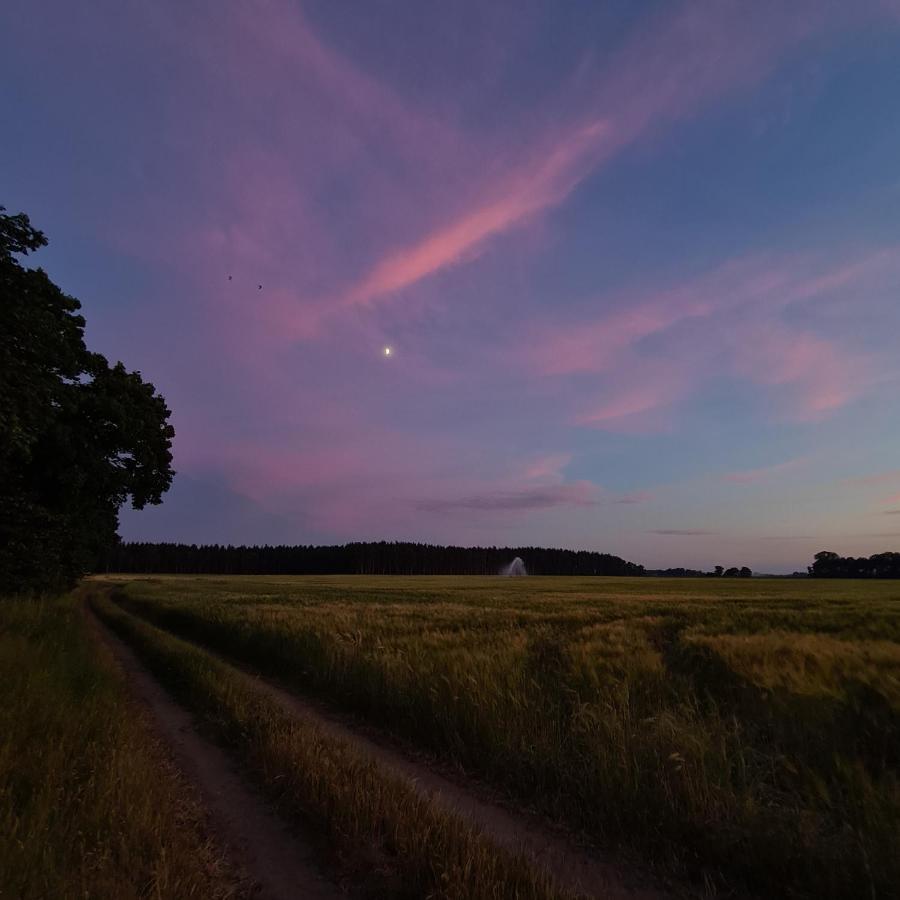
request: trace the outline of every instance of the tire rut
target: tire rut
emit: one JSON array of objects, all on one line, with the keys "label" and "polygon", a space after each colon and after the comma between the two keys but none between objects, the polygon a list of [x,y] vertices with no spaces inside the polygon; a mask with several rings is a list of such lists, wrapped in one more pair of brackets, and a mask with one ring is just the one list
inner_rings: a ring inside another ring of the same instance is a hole
[{"label": "tire rut", "polygon": [[650,885],[649,878],[582,850],[530,817],[479,796],[479,792],[441,774],[433,768],[332,715],[322,711],[321,707],[264,678],[241,670],[285,709],[318,725],[325,734],[343,740],[368,754],[386,769],[405,778],[419,790],[438,801],[442,806],[480,828],[496,844],[514,852],[522,852],[537,866],[547,871],[559,885],[582,895],[610,900],[670,900],[672,895]]},{"label": "tire rut", "polygon": [[563,888],[582,896],[612,900],[670,900],[677,895],[657,885],[651,875],[582,848],[554,830],[536,816],[510,809],[486,796],[487,790],[446,777],[432,765],[417,758],[385,734],[333,711],[320,702],[307,699],[204,645],[178,635],[180,639],[192,643],[252,681],[258,689],[278,703],[284,710],[319,727],[324,734],[343,741],[371,757],[386,771],[402,777],[422,793],[432,798],[444,808],[479,828],[497,845],[516,853],[522,853],[537,866],[546,871]]},{"label": "tire rut", "polygon": [[254,880],[255,898],[261,900],[334,900],[347,896],[323,877],[316,863],[314,851],[301,836],[292,831],[242,779],[228,755],[197,732],[190,713],[169,695],[143,665],[131,648],[111,631],[86,604],[85,613],[92,632],[109,650],[122,671],[133,694],[148,708],[158,735],[170,749],[177,767],[188,780],[197,787],[214,833],[231,857]]}]

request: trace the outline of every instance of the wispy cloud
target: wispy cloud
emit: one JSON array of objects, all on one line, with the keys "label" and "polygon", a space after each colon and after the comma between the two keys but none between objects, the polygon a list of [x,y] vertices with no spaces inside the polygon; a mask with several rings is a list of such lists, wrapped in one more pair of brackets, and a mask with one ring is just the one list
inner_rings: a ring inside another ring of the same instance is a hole
[{"label": "wispy cloud", "polygon": [[525,479],[531,481],[549,481],[556,484],[563,480],[563,471],[572,459],[572,453],[552,453],[528,461],[522,468],[522,474]]},{"label": "wispy cloud", "polygon": [[589,167],[585,161],[609,129],[603,122],[597,122],[582,126],[535,163],[528,163],[506,177],[506,186],[496,191],[496,197],[435,231],[417,243],[387,255],[358,283],[341,296],[339,306],[367,305],[382,297],[404,289],[442,269],[478,255],[488,239],[528,220],[542,210],[562,201],[583,177]]},{"label": "wispy cloud", "polygon": [[507,491],[499,491],[456,498],[420,500],[417,504],[417,508],[431,512],[473,511],[490,512],[527,511],[569,506],[578,507],[590,507],[600,504],[596,486],[588,482],[574,482],[574,483]]},{"label": "wispy cloud", "polygon": [[646,430],[649,421],[657,425],[660,419],[655,415],[659,409],[674,403],[687,391],[685,370],[678,362],[660,358],[649,362],[645,366],[623,365],[602,391],[603,397],[574,416],[575,424],[599,427],[611,427],[620,431],[640,432]]},{"label": "wispy cloud", "polygon": [[[660,279],[592,298],[562,296],[565,284],[607,285],[607,267],[576,249],[601,238],[580,214],[553,223],[566,238],[548,250],[550,268],[517,294],[517,265],[541,224],[583,189],[604,190],[593,178],[633,150],[636,157],[613,174],[665,185],[673,169],[702,181],[710,134],[696,131],[683,172],[664,142],[721,101],[737,100],[724,124],[738,140],[746,89],[762,83],[810,34],[858,15],[855,4],[806,0],[690,0],[628,11],[602,40],[577,36],[578,59],[539,32],[527,36],[537,54],[520,54],[505,30],[473,33],[502,73],[492,94],[470,70],[468,94],[449,71],[415,84],[414,67],[430,50],[408,15],[374,24],[292,0],[249,0],[211,12],[201,4],[127,4],[111,18],[101,8],[33,18],[34,48],[58,47],[35,93],[59,132],[90,118],[95,102],[80,80],[121,101],[98,125],[100,154],[58,156],[58,183],[91,205],[76,240],[94,240],[103,259],[111,231],[128,252],[111,270],[133,298],[90,296],[90,320],[108,346],[151,374],[176,411],[178,469],[222,486],[247,504],[210,506],[264,521],[301,523],[293,537],[472,536],[533,527],[535,539],[648,543],[699,556],[714,542],[660,542],[615,528],[653,498],[659,521],[683,521],[666,506],[668,490],[615,494],[571,474],[603,481],[605,470],[634,485],[649,457],[624,458],[635,441],[601,441],[571,423],[630,433],[679,427],[679,406],[711,383],[741,403],[747,396],[793,419],[822,417],[867,390],[872,339],[862,318],[831,334],[815,299],[860,286],[897,259],[893,249],[812,259],[776,254],[744,257],[693,277],[723,242],[699,237]],[[778,183],[747,176],[740,166],[717,172],[736,200]],[[678,209],[671,225],[689,238],[708,209],[702,196]],[[635,248],[636,266],[665,265],[672,247]],[[408,41],[409,57],[387,60],[380,27]],[[899,503],[900,479],[874,490],[889,515]],[[758,224],[782,238],[791,222],[774,207]],[[738,485],[777,476],[776,466],[731,474]],[[699,537],[713,532],[674,528],[650,534]],[[377,350],[389,340],[400,351],[385,365]],[[689,435],[665,465],[682,466]],[[848,220],[845,230],[860,248],[866,235]],[[72,235],[54,224],[55,248]],[[814,53],[806,62],[827,69],[828,61]],[[81,57],[93,63],[70,81]],[[693,518],[716,527],[715,513]],[[594,511],[609,503],[609,523]]]},{"label": "wispy cloud", "polygon": [[[576,423],[626,431],[660,421],[660,412],[681,402],[706,381],[720,377],[740,378],[771,391],[780,404],[773,405],[778,417],[812,422],[853,400],[873,384],[872,362],[863,352],[789,322],[787,313],[817,297],[839,295],[842,290],[861,290],[883,278],[900,276],[900,248],[889,246],[838,262],[823,259],[758,256],[729,261],[694,279],[645,292],[623,291],[596,300],[606,311],[596,318],[563,324],[556,321],[533,323],[513,354],[535,375],[553,377],[597,376],[597,400],[587,402],[575,418]],[[644,349],[652,339],[652,350]]]},{"label": "wispy cloud", "polygon": [[794,10],[778,3],[755,3],[752,17],[737,3],[700,4],[687,3],[674,10],[666,10],[649,25],[641,25],[627,44],[596,77],[591,100],[574,120],[526,143],[524,154],[509,147],[508,156],[517,161],[482,185],[477,203],[430,230],[425,236],[383,255],[366,274],[338,297],[336,306],[366,306],[409,287],[442,270],[480,255],[490,240],[533,219],[537,215],[562,203],[587,176],[617,155],[624,148],[670,123],[694,115],[700,108],[737,88],[759,80],[770,72],[784,51],[824,26],[829,18],[813,6]]}]

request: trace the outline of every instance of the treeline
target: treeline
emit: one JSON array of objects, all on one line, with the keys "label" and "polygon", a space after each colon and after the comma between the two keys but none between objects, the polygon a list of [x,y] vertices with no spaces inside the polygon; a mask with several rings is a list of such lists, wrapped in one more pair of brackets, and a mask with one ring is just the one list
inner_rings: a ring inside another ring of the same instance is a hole
[{"label": "treeline", "polygon": [[813,577],[850,578],[882,578],[887,579],[900,578],[900,552],[885,552],[866,557],[842,557],[838,554],[830,551],[823,551],[815,554],[813,565],[808,568],[809,575]]},{"label": "treeline", "polygon": [[747,565],[740,568],[734,567],[726,569],[721,566],[716,566],[714,570],[708,572],[700,570],[679,567],[653,570],[646,570],[645,574],[649,576],[664,577],[737,577],[749,578],[753,575],[752,570]]},{"label": "treeline", "polygon": [[243,546],[164,543],[122,542],[105,556],[100,568],[109,572],[145,573],[264,575],[338,574],[387,575],[496,575],[517,557],[522,559],[530,575],[643,575],[644,567],[605,553],[531,547],[508,548],[440,546],[407,542],[354,543],[330,546]]}]

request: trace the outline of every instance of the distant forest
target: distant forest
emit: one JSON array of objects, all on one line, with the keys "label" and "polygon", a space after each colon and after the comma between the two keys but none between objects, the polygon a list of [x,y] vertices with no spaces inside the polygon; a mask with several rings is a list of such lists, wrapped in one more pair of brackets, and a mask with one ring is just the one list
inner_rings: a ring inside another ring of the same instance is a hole
[{"label": "distant forest", "polygon": [[644,567],[605,553],[529,547],[508,548],[440,546],[407,542],[354,543],[331,546],[239,546],[129,542],[117,544],[106,556],[100,570],[127,573],[298,575],[303,574],[420,575],[497,575],[518,556],[523,560],[529,575],[643,575]]},{"label": "distant forest", "polygon": [[813,565],[808,568],[809,575],[813,577],[854,578],[879,578],[888,579],[900,578],[900,552],[885,552],[866,557],[842,557],[832,551],[822,551],[815,555]]},{"label": "distant forest", "polygon": [[[650,570],[611,554],[536,547],[496,548],[442,546],[408,542],[375,542],[325,546],[245,546],[134,542],[118,543],[105,555],[98,569],[102,571],[128,573],[287,575],[314,574],[409,575],[497,575],[517,557],[522,559],[529,574],[539,575],[709,577],[751,577],[752,571],[746,566],[724,569],[721,565],[709,572],[687,568]],[[900,578],[900,553],[884,552],[865,558],[842,557],[830,550],[815,554],[814,562],[803,575],[826,578]]]}]

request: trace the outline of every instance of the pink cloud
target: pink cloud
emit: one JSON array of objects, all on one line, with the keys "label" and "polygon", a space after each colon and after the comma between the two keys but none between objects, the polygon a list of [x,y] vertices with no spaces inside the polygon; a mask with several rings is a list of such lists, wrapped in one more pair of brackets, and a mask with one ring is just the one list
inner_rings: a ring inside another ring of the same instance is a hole
[{"label": "pink cloud", "polygon": [[667,123],[694,115],[701,106],[767,75],[785,50],[825,26],[828,16],[816,5],[791,10],[780,4],[755,4],[752,15],[738,4],[687,4],[674,11],[669,10],[637,32],[596,79],[592,96],[581,113],[546,136],[528,142],[524,158],[510,147],[506,154],[516,159],[502,176],[493,175],[474,193],[475,203],[414,240],[384,254],[363,277],[338,296],[337,306],[366,306],[409,287],[442,270],[481,255],[490,239],[531,221],[537,215],[560,204],[591,173],[623,149]]},{"label": "pink cloud", "polygon": [[410,437],[387,429],[353,427],[352,441],[339,429],[318,428],[314,437],[306,441],[301,437],[276,442],[234,441],[217,448],[214,456],[194,455],[180,463],[186,471],[217,472],[231,490],[253,502],[261,512],[288,518],[302,517],[310,527],[338,536],[358,538],[378,523],[375,534],[408,535],[419,532],[421,512],[442,513],[468,512],[472,514],[519,516],[562,508],[589,509],[604,501],[604,489],[588,481],[563,482],[559,469],[566,461],[563,454],[513,463],[508,470],[496,460],[472,459],[472,453],[442,437],[415,438],[416,452],[410,453]]},{"label": "pink cloud", "polygon": [[[265,102],[278,143],[229,131],[226,123],[176,117],[179,140],[197,140],[208,148],[203,160],[225,160],[220,172],[214,164],[199,177],[217,196],[190,236],[203,250],[190,266],[201,274],[210,305],[228,304],[228,323],[238,354],[256,358],[268,350],[319,336],[326,319],[337,332],[349,321],[359,324],[352,307],[367,307],[442,270],[480,255],[492,238],[524,224],[564,201],[584,178],[625,147],[671,121],[687,117],[715,98],[765,76],[785,50],[826,24],[827,17],[815,6],[788,10],[776,3],[760,5],[749,17],[738,4],[684,5],[637,26],[632,37],[603,70],[581,78],[578,110],[528,133],[516,128],[498,136],[465,135],[447,124],[447,119],[416,108],[330,45],[296,6],[279,0],[265,5],[265,16],[251,3],[213,20],[186,10],[155,18],[182,52],[199,56],[229,99],[251,112]],[[328,208],[316,199],[323,176],[352,185],[352,208],[338,229],[329,228]],[[612,326],[634,341],[666,324],[653,322],[660,310],[640,310]],[[227,272],[238,272],[247,284],[265,286],[251,298],[229,285],[234,298],[210,287]],[[405,158],[403,184],[390,175],[382,156]],[[348,220],[363,238],[349,254],[344,240]],[[569,367],[587,355],[574,346]],[[278,153],[258,149],[278,145]]]},{"label": "pink cloud", "polygon": [[584,323],[579,327],[557,331],[534,341],[531,353],[538,369],[544,374],[557,375],[606,371],[613,367],[623,352],[641,339],[670,327],[681,317],[674,307],[667,309],[661,304],[648,304],[632,309],[627,308],[596,321]]},{"label": "pink cloud", "polygon": [[614,309],[596,320],[561,326],[548,322],[537,323],[525,345],[531,366],[542,374],[557,375],[608,371],[623,354],[644,339],[660,334],[692,320],[708,319],[721,314],[749,309],[758,314],[775,314],[791,305],[852,284],[865,284],[868,279],[900,263],[900,248],[891,247],[870,253],[833,268],[826,263],[824,272],[808,272],[810,268],[824,264],[811,259],[777,260],[763,256],[732,260],[689,282],[644,293],[627,293],[597,301]]},{"label": "pink cloud", "polygon": [[816,421],[854,399],[861,393],[867,382],[867,363],[863,356],[841,347],[838,343],[796,330],[776,321],[762,324],[744,333],[734,349],[733,366],[735,373],[761,385],[788,390],[789,404],[788,417],[803,421]]},{"label": "pink cloud", "polygon": [[554,453],[537,458],[528,462],[525,466],[522,475],[528,481],[541,481],[558,482],[563,480],[563,470],[571,461],[572,455],[568,453]]},{"label": "pink cloud", "polygon": [[[660,426],[660,413],[683,400],[710,378],[735,376],[768,389],[771,417],[814,422],[853,400],[874,383],[872,363],[863,352],[785,322],[786,310],[847,289],[861,289],[886,273],[896,277],[900,262],[900,251],[892,246],[834,264],[811,258],[779,259],[757,257],[731,261],[689,282],[645,293],[627,292],[597,301],[610,310],[596,319],[562,324],[546,320],[532,325],[511,355],[537,376],[601,376],[597,390],[601,398],[575,415],[578,423],[622,430]],[[642,342],[653,338],[653,352],[643,351]]]},{"label": "pink cloud", "polygon": [[366,277],[340,297],[340,305],[368,305],[379,298],[403,289],[444,268],[471,258],[481,252],[487,239],[523,223],[544,209],[562,201],[587,172],[586,159],[608,133],[608,127],[601,121],[581,127],[535,162],[527,163],[507,177],[495,197],[404,249],[390,253],[377,263]]},{"label": "pink cloud", "polygon": [[668,379],[664,374],[648,377],[629,369],[628,374],[633,377],[624,380],[631,383],[625,388],[607,391],[611,396],[581,413],[575,419],[577,424],[614,428],[625,431],[644,431],[658,421],[657,417],[649,418],[648,414],[653,413],[674,402],[685,392],[680,373],[673,371]]}]

